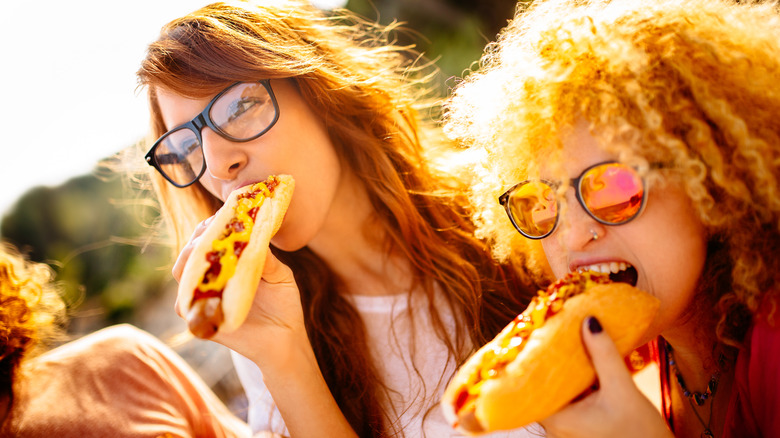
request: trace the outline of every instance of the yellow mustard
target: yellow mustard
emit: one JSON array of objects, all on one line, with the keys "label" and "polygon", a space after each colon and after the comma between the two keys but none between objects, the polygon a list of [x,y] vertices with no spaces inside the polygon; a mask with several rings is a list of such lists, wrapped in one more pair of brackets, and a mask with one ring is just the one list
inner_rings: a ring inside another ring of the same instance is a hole
[{"label": "yellow mustard", "polygon": [[606,284],[609,280],[609,276],[588,272],[583,274],[570,274],[572,283],[564,283],[551,294],[550,289],[541,291],[535,296],[524,311],[498,335],[494,347],[483,354],[481,367],[473,369],[470,376],[460,389],[461,394],[465,393],[465,397],[458,397],[459,405],[455,408],[459,412],[471,405],[479,394],[485,381],[500,376],[506,365],[514,360],[525,346],[526,341],[534,330],[542,326],[548,318],[561,310],[566,300],[580,293],[597,284]]},{"label": "yellow mustard", "polygon": [[256,207],[259,208],[270,193],[264,183],[257,183],[252,188],[252,192],[263,192],[251,197],[240,198],[236,206],[234,212],[234,218],[243,224],[243,231],[237,231],[232,227],[226,228],[226,234],[212,243],[212,251],[216,252],[221,254],[220,262],[221,268],[217,277],[212,279],[204,278],[202,283],[199,288],[202,292],[211,291],[219,291],[223,290],[228,280],[232,277],[235,272],[238,257],[235,253],[234,246],[236,242],[248,242],[250,238],[254,223],[252,219],[249,215],[249,211]]}]

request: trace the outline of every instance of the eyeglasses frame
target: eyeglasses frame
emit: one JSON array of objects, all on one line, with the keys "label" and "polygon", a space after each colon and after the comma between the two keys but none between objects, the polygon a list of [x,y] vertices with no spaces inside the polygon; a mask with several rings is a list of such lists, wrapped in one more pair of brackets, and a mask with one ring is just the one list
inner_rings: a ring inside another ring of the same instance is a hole
[{"label": "eyeglasses frame", "polygon": [[[622,225],[631,221],[638,217],[645,208],[647,197],[647,185],[644,177],[639,175],[642,185],[642,197],[641,204],[638,211],[628,219],[616,223],[603,220],[595,216],[592,212],[586,205],[581,195],[581,185],[582,177],[591,170],[597,167],[608,164],[618,164],[626,166],[625,164],[618,161],[611,160],[593,164],[582,171],[580,175],[569,180],[569,187],[575,188],[575,196],[583,210],[592,218],[598,222],[605,225],[612,226]],[[528,179],[514,185],[498,197],[499,204],[503,206],[512,224],[519,233],[525,237],[534,240],[541,240],[551,235],[556,229],[559,221],[560,213],[560,201],[556,199],[556,203],[557,209],[555,219],[555,223],[549,232],[541,236],[532,236],[525,233],[516,222],[512,214],[511,214],[508,200],[512,193],[518,188],[525,184],[532,182],[542,182],[554,189],[560,186],[561,184],[542,179]],[[665,166],[653,164],[651,168],[659,168]]]},{"label": "eyeglasses frame", "polygon": [[279,105],[272,88],[269,79],[262,79],[254,82],[261,83],[268,92],[275,111],[274,118],[266,128],[259,133],[249,138],[244,139],[232,137],[221,129],[213,122],[209,113],[215,102],[233,88],[242,83],[254,83],[246,81],[238,81],[225,88],[210,101],[201,113],[189,121],[175,127],[165,133],[157,139],[145,156],[145,160],[147,164],[155,168],[165,179],[178,188],[182,188],[190,186],[199,180],[205,172],[207,165],[204,157],[202,166],[196,177],[190,182],[186,184],[180,184],[175,182],[163,171],[154,154],[157,148],[165,138],[175,132],[185,129],[189,129],[195,133],[201,150],[203,149],[202,131],[206,126],[225,139],[236,142],[247,142],[258,138],[270,130],[277,123],[279,116]]}]

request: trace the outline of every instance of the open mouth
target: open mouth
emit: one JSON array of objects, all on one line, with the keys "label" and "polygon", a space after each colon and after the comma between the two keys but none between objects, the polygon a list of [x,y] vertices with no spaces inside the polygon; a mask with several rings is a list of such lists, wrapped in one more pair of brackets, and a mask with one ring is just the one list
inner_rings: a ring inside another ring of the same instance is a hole
[{"label": "open mouth", "polygon": [[638,271],[630,264],[623,262],[611,262],[609,263],[603,263],[586,266],[583,266],[577,270],[581,272],[590,271],[601,273],[608,273],[611,281],[625,283],[635,287],[638,280]]}]

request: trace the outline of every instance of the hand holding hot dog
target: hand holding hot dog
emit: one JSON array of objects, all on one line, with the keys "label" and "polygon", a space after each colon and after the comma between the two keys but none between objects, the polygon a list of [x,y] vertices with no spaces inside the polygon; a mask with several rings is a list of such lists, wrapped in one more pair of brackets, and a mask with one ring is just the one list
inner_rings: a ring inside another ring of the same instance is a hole
[{"label": "hand holding hot dog", "polygon": [[291,198],[294,185],[292,177],[286,175],[270,176],[266,181],[253,184],[236,190],[226,199],[224,204],[202,230],[198,240],[192,247],[181,271],[178,299],[179,312],[184,316],[192,333],[200,338],[210,338],[219,331],[230,332],[238,328],[247,316],[256,290],[261,279],[271,238],[280,227]]},{"label": "hand holding hot dog", "polygon": [[610,282],[607,275],[587,272],[570,274],[539,293],[527,308],[494,339],[477,351],[460,369],[448,386],[442,400],[442,407],[451,424],[465,433],[476,434],[522,427],[544,419],[560,410],[593,383],[595,374],[581,340],[580,323],[587,315],[598,315],[606,330],[615,337],[621,352],[626,354],[635,348],[653,319],[659,304],[656,298],[627,284]]},{"label": "hand holding hot dog", "polygon": [[603,331],[597,318],[585,318],[582,330],[583,341],[600,382],[599,389],[581,400],[566,407],[561,411],[542,421],[548,438],[599,437],[626,436],[638,437],[669,438],[673,437],[660,414],[646,397],[637,388],[623,360],[610,336]]}]

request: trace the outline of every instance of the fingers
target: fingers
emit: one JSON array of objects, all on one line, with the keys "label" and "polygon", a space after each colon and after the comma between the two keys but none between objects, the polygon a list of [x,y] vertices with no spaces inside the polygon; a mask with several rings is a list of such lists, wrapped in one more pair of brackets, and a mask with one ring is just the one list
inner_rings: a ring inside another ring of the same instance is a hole
[{"label": "fingers", "polygon": [[191,243],[188,243],[182,250],[179,254],[175,263],[172,269],[172,274],[174,278],[177,282],[180,282],[183,270],[187,260],[192,252],[193,246]]},{"label": "fingers", "polygon": [[184,310],[180,304],[179,296],[177,295],[174,305],[174,309],[177,315],[182,318],[184,319],[185,317]]},{"label": "fingers", "polygon": [[603,328],[599,320],[592,316],[584,319],[582,326],[582,336],[584,345],[594,367],[599,383],[599,389],[582,396],[562,410],[551,416],[541,422],[550,438],[574,436],[617,436],[612,433],[603,433],[611,429],[614,423],[612,414],[627,403],[626,388],[633,388],[634,385],[628,370],[611,337]]},{"label": "fingers", "polygon": [[[199,238],[204,232],[212,221],[214,216],[212,216],[199,223],[196,227],[191,236],[190,239],[179,254],[175,263],[172,269],[172,275],[177,282],[180,282],[184,268]],[[183,308],[180,304],[178,293],[174,304],[174,308],[176,312],[180,317],[185,318],[186,309]]]},{"label": "fingers", "polygon": [[603,328],[596,317],[591,316],[584,320],[582,329],[584,346],[590,357],[599,381],[600,386],[605,392],[609,392],[611,389],[625,387],[626,383],[632,383],[631,376],[611,337]]},{"label": "fingers", "polygon": [[212,216],[199,223],[196,227],[191,236],[190,239],[179,254],[175,263],[172,269],[172,274],[176,281],[179,282],[185,265],[195,245],[197,240],[204,232],[213,219],[213,216]]}]

